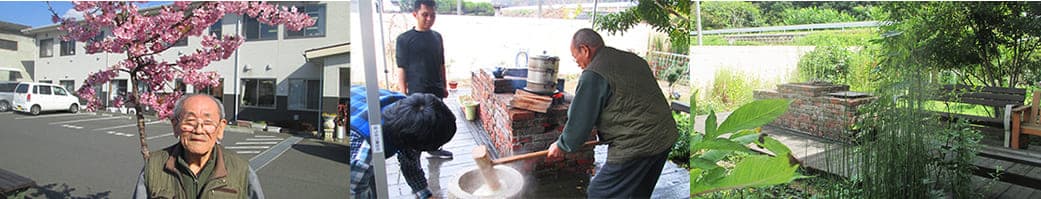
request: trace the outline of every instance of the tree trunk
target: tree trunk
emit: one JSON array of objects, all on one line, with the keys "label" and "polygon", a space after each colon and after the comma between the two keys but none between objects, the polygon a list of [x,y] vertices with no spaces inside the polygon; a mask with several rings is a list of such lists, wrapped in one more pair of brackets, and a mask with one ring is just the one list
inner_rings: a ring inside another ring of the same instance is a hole
[{"label": "tree trunk", "polygon": [[137,124],[139,134],[139,138],[141,149],[141,153],[143,158],[147,163],[150,154],[146,140],[146,134],[144,118],[142,112],[142,107],[140,102],[138,86],[138,79],[131,74],[132,94],[131,98],[133,103],[134,103],[134,107]]}]

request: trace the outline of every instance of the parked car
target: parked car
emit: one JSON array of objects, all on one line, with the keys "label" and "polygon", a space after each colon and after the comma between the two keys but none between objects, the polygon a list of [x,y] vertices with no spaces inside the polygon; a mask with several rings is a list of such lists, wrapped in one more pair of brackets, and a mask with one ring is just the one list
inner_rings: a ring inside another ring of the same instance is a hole
[{"label": "parked car", "polygon": [[17,85],[15,89],[13,102],[13,110],[20,112],[25,112],[33,115],[37,115],[44,111],[49,111],[66,110],[70,112],[75,113],[80,110],[79,98],[61,86],[47,83],[23,82]]},{"label": "parked car", "polygon": [[15,87],[20,83],[18,82],[0,82],[0,112],[5,112],[10,111],[12,106]]}]

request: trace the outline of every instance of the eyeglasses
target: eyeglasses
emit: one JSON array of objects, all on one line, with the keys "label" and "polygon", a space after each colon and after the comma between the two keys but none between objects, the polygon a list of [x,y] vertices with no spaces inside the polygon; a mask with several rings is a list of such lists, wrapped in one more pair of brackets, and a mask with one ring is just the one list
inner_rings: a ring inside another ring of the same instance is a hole
[{"label": "eyeglasses", "polygon": [[186,121],[181,121],[179,126],[182,133],[192,132],[207,133],[213,133],[217,127],[217,123],[210,121],[198,122],[194,120],[190,120]]}]

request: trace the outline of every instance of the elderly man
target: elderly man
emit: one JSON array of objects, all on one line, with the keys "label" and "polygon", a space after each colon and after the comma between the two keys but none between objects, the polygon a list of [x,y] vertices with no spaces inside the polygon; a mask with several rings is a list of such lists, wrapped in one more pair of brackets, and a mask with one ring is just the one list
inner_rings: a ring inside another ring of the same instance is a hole
[{"label": "elderly man", "polygon": [[[407,96],[387,90],[380,89],[378,102],[382,112],[382,123],[384,158],[396,156],[399,162],[401,173],[417,198],[423,199],[435,197],[430,189],[420,162],[420,152],[436,150],[451,140],[456,130],[455,117],[446,105],[437,96],[426,93],[418,93]],[[371,162],[372,158],[371,153],[367,99],[365,98],[366,88],[362,86],[352,86],[351,91],[350,155],[351,159],[350,192],[356,198],[376,198],[375,192],[376,186]],[[435,169],[442,159],[428,159],[429,169]]]},{"label": "elderly man", "polygon": [[201,94],[194,94],[182,97],[176,102],[171,122],[173,126],[174,135],[179,138],[179,142],[159,151],[152,152],[138,180],[133,198],[264,198],[259,181],[248,162],[232,154],[225,154],[225,149],[216,143],[223,138],[223,133],[226,123],[223,105],[219,100],[209,95]]},{"label": "elderly man", "polygon": [[555,143],[550,145],[547,160],[559,159],[566,152],[573,152],[580,149],[595,126],[600,143],[609,145],[607,160],[590,182],[587,192],[589,198],[649,198],[660,175],[670,149],[678,138],[676,125],[667,102],[646,61],[634,54],[605,46],[599,34],[590,29],[580,29],[574,34],[571,45],[571,53],[582,70],[575,96],[568,113],[569,118],[562,134]]}]

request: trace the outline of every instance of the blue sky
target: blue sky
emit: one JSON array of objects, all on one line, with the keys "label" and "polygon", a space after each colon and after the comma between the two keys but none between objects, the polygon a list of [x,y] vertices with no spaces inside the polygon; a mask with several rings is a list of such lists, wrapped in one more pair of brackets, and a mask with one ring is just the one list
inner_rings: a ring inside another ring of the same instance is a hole
[{"label": "blue sky", "polygon": [[[3,21],[36,27],[53,24],[51,21],[51,13],[48,9],[48,4],[44,1],[36,1],[8,2],[0,2],[0,21]],[[65,15],[74,5],[68,1],[53,1],[49,3],[52,6],[59,16]],[[144,8],[169,3],[168,1],[163,1],[159,2],[151,2],[143,4],[139,4],[139,7]]]}]

